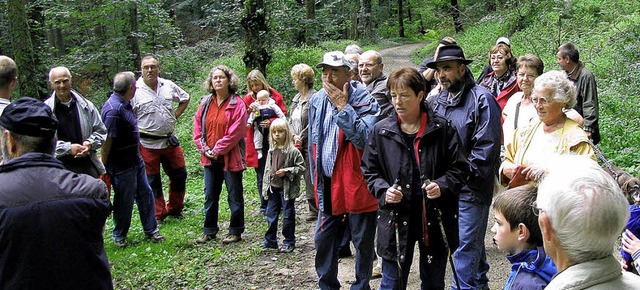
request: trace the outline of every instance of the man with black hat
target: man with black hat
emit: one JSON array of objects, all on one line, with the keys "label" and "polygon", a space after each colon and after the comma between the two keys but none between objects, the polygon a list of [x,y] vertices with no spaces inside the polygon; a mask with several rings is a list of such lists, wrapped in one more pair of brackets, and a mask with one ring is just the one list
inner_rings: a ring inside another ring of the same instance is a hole
[{"label": "man with black hat", "polygon": [[319,289],[340,289],[340,284],[337,277],[338,269],[338,245],[347,225],[349,225],[353,243],[356,249],[355,280],[350,289],[370,289],[369,283],[374,255],[374,240],[376,220],[377,201],[367,188],[360,165],[362,156],[362,151],[377,117],[379,109],[376,101],[360,82],[350,81],[349,71],[353,68],[353,62],[345,58],[343,53],[339,51],[325,53],[323,61],[315,66],[322,69],[323,88],[309,99],[309,166],[319,208],[319,215],[314,239],[316,248],[315,266],[319,279]]},{"label": "man with black hat", "polygon": [[485,253],[484,238],[497,170],[499,165],[499,157],[501,140],[500,107],[489,91],[482,87],[476,85],[466,66],[473,61],[466,59],[462,49],[456,45],[445,45],[439,49],[437,57],[426,65],[436,70],[444,90],[430,99],[429,104],[435,112],[449,119],[457,130],[464,148],[468,156],[471,172],[467,183],[461,190],[459,196],[459,219],[460,245],[454,254],[455,268],[460,279],[460,289],[488,289],[488,279],[486,275],[489,268]]},{"label": "man with black hat", "polygon": [[109,265],[104,248],[102,230],[109,212],[106,185],[101,181],[84,174],[76,174],[65,169],[62,163],[52,155],[55,147],[55,134],[58,122],[50,108],[39,100],[23,97],[7,106],[0,117],[2,149],[5,164],[0,167],[0,238],[0,286],[7,289],[113,289]]}]

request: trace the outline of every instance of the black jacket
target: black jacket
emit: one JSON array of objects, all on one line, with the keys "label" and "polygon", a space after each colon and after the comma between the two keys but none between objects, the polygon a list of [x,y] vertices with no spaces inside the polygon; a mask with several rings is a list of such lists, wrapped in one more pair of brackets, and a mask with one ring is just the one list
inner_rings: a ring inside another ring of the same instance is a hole
[{"label": "black jacket", "polygon": [[[404,141],[396,113],[394,113],[374,126],[363,155],[362,168],[370,190],[379,201],[378,220],[378,236],[377,253],[385,259],[396,260],[395,222],[399,222],[400,248],[402,260],[405,255],[411,204],[422,203],[423,199],[411,201],[411,180],[413,169],[409,154],[409,149]],[[451,251],[458,247],[458,192],[467,180],[469,168],[464,150],[461,146],[456,132],[446,119],[436,115],[422,103],[421,107],[423,118],[427,118],[426,124],[423,122],[418,132],[416,152],[419,156],[419,167],[421,179],[427,178],[439,185],[442,197],[432,200],[426,199],[428,242],[427,254],[437,257],[447,257],[438,221],[439,209],[442,213],[443,223]],[[397,179],[403,190],[403,200],[397,204],[385,204],[385,192]]]},{"label": "black jacket", "polygon": [[62,163],[49,154],[37,153],[28,153],[8,161],[0,167],[0,288],[5,289],[113,289],[109,265],[104,248],[102,234],[104,225],[109,212],[106,186],[103,182],[88,175],[74,173],[65,169]]}]

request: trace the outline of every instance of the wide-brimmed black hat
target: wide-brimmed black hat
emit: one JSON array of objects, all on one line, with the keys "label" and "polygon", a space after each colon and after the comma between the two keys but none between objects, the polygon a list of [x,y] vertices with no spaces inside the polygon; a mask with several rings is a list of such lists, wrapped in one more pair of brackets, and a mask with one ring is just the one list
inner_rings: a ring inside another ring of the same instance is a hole
[{"label": "wide-brimmed black hat", "polygon": [[452,45],[445,45],[439,48],[439,50],[437,58],[431,61],[426,64],[428,68],[436,69],[437,63],[448,61],[458,61],[466,65],[470,64],[473,60],[468,60],[465,58],[463,50],[457,45],[450,44]]}]

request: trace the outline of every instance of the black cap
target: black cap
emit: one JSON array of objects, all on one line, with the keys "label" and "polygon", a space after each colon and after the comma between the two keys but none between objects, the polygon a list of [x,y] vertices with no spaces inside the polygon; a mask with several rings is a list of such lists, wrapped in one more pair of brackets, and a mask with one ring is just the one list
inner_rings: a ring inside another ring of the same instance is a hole
[{"label": "black cap", "polygon": [[4,110],[0,116],[0,126],[9,131],[17,134],[38,137],[53,137],[57,129],[58,122],[50,107],[41,101],[27,97],[22,97],[8,105]]},{"label": "black cap", "polygon": [[457,45],[445,45],[439,48],[438,54],[437,58],[426,64],[428,68],[436,69],[436,65],[440,62],[451,61],[458,61],[466,65],[470,64],[473,60],[468,60],[465,58],[463,50]]}]

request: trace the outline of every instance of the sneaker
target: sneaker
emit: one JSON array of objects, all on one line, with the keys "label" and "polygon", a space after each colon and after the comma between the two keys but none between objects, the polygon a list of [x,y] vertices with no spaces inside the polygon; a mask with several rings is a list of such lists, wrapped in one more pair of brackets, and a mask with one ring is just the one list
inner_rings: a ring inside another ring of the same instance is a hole
[{"label": "sneaker", "polygon": [[279,251],[282,253],[290,253],[294,251],[295,246],[291,244],[286,244],[282,246]]},{"label": "sneaker", "polygon": [[238,242],[242,240],[240,235],[238,235],[230,234],[226,236],[222,241],[224,244],[228,244]]},{"label": "sneaker", "polygon": [[148,239],[155,243],[163,242],[162,241],[166,238],[160,234],[158,230],[157,232],[154,233],[146,236],[147,238]]},{"label": "sneaker", "polygon": [[205,243],[209,241],[217,239],[215,235],[208,235],[203,233],[203,234],[196,238],[195,242],[200,244]]},{"label": "sneaker", "polygon": [[372,270],[372,273],[371,278],[381,278],[382,276],[382,270],[380,265],[376,265]]},{"label": "sneaker", "polygon": [[123,240],[114,240],[114,245],[119,248],[125,248],[127,246],[126,239],[121,239]]}]

